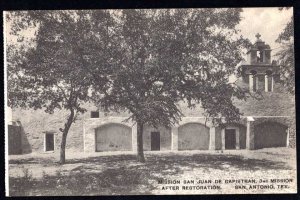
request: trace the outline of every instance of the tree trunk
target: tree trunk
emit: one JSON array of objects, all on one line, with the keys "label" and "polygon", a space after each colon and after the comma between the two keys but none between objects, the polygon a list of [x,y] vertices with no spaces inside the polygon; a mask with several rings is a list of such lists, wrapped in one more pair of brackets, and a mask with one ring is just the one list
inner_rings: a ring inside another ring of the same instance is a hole
[{"label": "tree trunk", "polygon": [[74,118],[74,111],[75,110],[71,109],[71,113],[68,118],[67,123],[65,123],[65,126],[63,130],[61,145],[60,152],[60,159],[59,163],[61,164],[65,164],[65,151],[67,135],[70,128],[73,122]]},{"label": "tree trunk", "polygon": [[140,162],[145,162],[144,154],[143,149],[143,123],[139,122],[137,122],[137,160]]},{"label": "tree trunk", "polygon": [[66,143],[67,133],[64,131],[62,135],[62,138],[60,152],[60,164],[64,164],[65,162],[65,149]]}]

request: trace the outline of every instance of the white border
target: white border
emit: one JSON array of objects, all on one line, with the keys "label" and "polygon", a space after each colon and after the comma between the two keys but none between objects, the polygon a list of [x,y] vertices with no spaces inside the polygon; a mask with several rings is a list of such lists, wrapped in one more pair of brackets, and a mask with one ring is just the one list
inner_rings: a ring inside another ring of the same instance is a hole
[{"label": "white border", "polygon": [[6,49],[7,40],[6,37],[6,18],[7,12],[5,11],[3,11],[3,22],[4,40],[4,81],[4,104],[5,122],[5,195],[8,196],[9,196],[9,176],[8,169],[9,171],[8,158],[8,118],[6,110],[7,108],[7,70]]}]

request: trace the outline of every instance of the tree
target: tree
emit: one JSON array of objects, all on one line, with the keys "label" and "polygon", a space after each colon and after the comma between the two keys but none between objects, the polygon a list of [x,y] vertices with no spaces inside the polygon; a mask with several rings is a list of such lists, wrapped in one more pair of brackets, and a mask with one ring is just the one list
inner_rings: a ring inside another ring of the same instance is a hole
[{"label": "tree", "polygon": [[[286,25],[284,29],[279,35],[276,41],[278,43],[281,45],[281,48],[275,56],[277,57],[278,64],[280,65],[281,81],[281,82],[287,90],[289,92],[293,94],[294,94],[295,90],[295,70],[294,49],[294,22],[293,15],[290,20]],[[285,8],[280,8],[281,11]]]},{"label": "tree", "polygon": [[177,122],[183,115],[178,104],[184,100],[191,109],[199,104],[204,108],[208,117],[212,117],[214,123],[238,120],[241,113],[232,103],[232,98],[245,99],[247,94],[234,84],[229,82],[229,76],[235,73],[236,66],[242,59],[242,50],[249,43],[242,38],[236,37],[238,31],[234,28],[240,20],[241,9],[182,9],[172,10],[130,10],[108,11],[41,11],[15,12],[19,18],[13,24],[13,35],[31,26],[37,27],[36,35],[33,40],[33,47],[19,53],[9,53],[12,57],[9,66],[9,80],[11,87],[8,91],[10,105],[39,109],[44,107],[46,112],[52,113],[56,109],[64,109],[69,110],[70,114],[64,127],[60,129],[63,134],[60,163],[65,163],[65,146],[67,134],[71,125],[76,119],[77,114],[86,110],[82,107],[82,103],[91,99],[106,111],[128,111],[131,115],[128,120],[132,120],[137,123],[138,160],[144,162],[143,145],[143,125],[158,126],[169,126]]},{"label": "tree", "polygon": [[[15,107],[19,106],[27,108],[44,109],[48,113],[53,113],[57,109],[63,109],[70,112],[63,127],[59,128],[62,134],[60,153],[60,164],[65,163],[65,151],[67,135],[72,124],[76,119],[79,114],[85,112],[83,104],[91,99],[90,92],[93,88],[91,84],[91,75],[86,73],[82,65],[88,65],[87,58],[84,57],[83,50],[87,56],[96,56],[101,62],[101,51],[94,50],[101,45],[94,45],[100,40],[90,34],[91,21],[88,12],[80,11],[30,11],[26,12],[18,12],[10,13],[10,18],[12,21],[12,35],[17,36],[18,42],[8,44],[8,67],[8,105]],[[21,33],[29,29],[36,32],[32,38],[30,48]],[[98,77],[98,83],[100,87],[101,80],[106,81]],[[89,44],[88,48],[84,47]],[[104,15],[104,12],[99,12]]]},{"label": "tree", "polygon": [[[126,10],[120,11],[113,18],[110,24],[107,24],[107,28],[114,37],[109,37],[107,42],[116,50],[110,61],[109,70],[103,71],[100,65],[89,67],[85,66],[87,71],[92,74],[95,88],[96,101],[105,111],[116,111],[125,110],[131,114],[130,119],[137,123],[137,138],[138,160],[144,163],[143,144],[143,128],[145,124],[156,127],[161,125],[169,126],[177,122],[183,116],[178,103],[182,101],[187,103],[189,108],[194,108],[198,103],[202,106],[208,117],[212,117],[214,123],[224,123],[224,117],[228,121],[238,120],[241,113],[232,103],[232,98],[245,99],[247,94],[234,84],[229,83],[229,76],[235,73],[236,67],[242,59],[242,50],[250,43],[242,38],[236,37],[237,31],[235,27],[239,22],[241,9],[172,9],[170,10]],[[105,86],[97,80],[103,76],[108,78]],[[99,76],[98,70],[104,72]]]}]

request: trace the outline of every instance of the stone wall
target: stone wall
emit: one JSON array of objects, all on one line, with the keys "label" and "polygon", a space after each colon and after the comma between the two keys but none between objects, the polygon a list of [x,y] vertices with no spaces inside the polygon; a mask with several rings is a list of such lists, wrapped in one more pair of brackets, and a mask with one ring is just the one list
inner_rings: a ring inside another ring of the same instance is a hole
[{"label": "stone wall", "polygon": [[96,151],[132,151],[132,128],[121,124],[110,123],[99,127],[95,129]]},{"label": "stone wall", "polygon": [[[18,120],[22,121],[21,125],[22,131],[22,153],[39,152],[44,152],[44,134],[47,132],[53,132],[55,135],[55,151],[60,150],[61,134],[59,128],[63,127],[67,113],[60,111],[50,115],[43,111],[21,110],[14,110],[13,114],[14,121]],[[206,141],[205,144],[198,144],[198,149],[215,149],[217,150],[222,148],[221,127],[215,127],[213,132],[211,121],[203,117],[184,117],[178,124],[173,127],[169,128],[160,127],[157,129],[146,126],[144,128],[144,150],[151,150],[151,146],[150,133],[154,131],[159,131],[161,138],[161,150],[175,150],[182,149],[181,139],[178,135],[178,130],[183,129],[185,123],[199,123],[207,127],[202,141]],[[124,122],[128,117],[120,117],[104,116],[100,118],[88,118],[84,119],[81,115],[78,120],[72,126],[67,138],[67,149],[73,149],[79,152],[84,150],[90,152],[95,152],[95,130],[104,124],[115,123],[120,123],[132,128],[132,150],[136,152],[136,126],[131,122]],[[289,129],[289,137],[288,146],[294,148],[296,141],[296,135],[295,118],[291,117],[277,116],[272,117],[268,116],[254,116],[255,121],[252,124],[252,132],[255,132],[254,127],[260,123],[267,121],[277,122],[286,125]],[[245,141],[246,137],[246,123],[241,120],[243,128],[241,128],[240,137],[240,148],[242,149],[246,147]],[[194,128],[187,128],[184,132],[190,132],[185,136],[193,135]],[[185,149],[194,149],[192,144],[189,148],[186,145]],[[194,140],[195,144],[200,140]],[[177,136],[172,132],[177,132]],[[82,134],[88,132],[91,134]],[[272,109],[277,113],[276,109]],[[206,133],[208,129],[209,134]],[[85,144],[87,147],[83,148]],[[257,105],[253,106],[257,108]],[[180,144],[178,149],[179,142]]]},{"label": "stone wall", "polygon": [[209,133],[209,128],[202,124],[198,123],[188,123],[183,125],[178,128],[178,150],[208,150],[209,148],[209,138],[210,140]]},{"label": "stone wall", "polygon": [[[296,140],[296,129],[295,118],[291,116],[283,117],[285,116],[273,116],[275,117],[268,116],[270,117],[264,116],[266,117],[254,117],[255,122],[254,120],[251,124],[252,130],[254,137],[254,141],[255,139],[255,127],[257,127],[264,123],[279,124],[280,126],[284,126],[287,128],[288,134],[288,138],[286,144],[288,147],[295,148]],[[277,132],[276,130],[275,133]],[[272,129],[271,131],[273,131]]]},{"label": "stone wall", "polygon": [[[65,123],[68,112],[60,110],[55,111],[52,115],[46,113],[42,110],[36,110],[28,109],[30,110],[18,109],[13,109],[13,121],[17,121],[21,124],[22,130],[22,149],[23,153],[40,152],[44,152],[44,135],[47,131],[55,134],[55,151],[58,151],[60,148],[61,139],[62,135],[58,128],[63,128]],[[66,149],[73,149],[77,151],[83,151],[83,117],[81,114],[76,122],[72,124],[67,137]]]},{"label": "stone wall", "polygon": [[[136,151],[136,133],[137,129],[136,125],[132,122],[126,121],[127,117],[102,117],[98,118],[94,118],[86,119],[84,123],[84,152],[95,152],[96,138],[95,136],[97,131],[102,127],[106,126],[110,124],[117,124],[127,126],[131,128],[132,132],[131,138],[132,140],[132,145],[133,151]],[[200,143],[200,149],[208,149],[209,145],[209,128],[204,125],[206,119],[202,117],[186,117],[181,120],[179,124],[174,127],[177,131],[179,127],[189,128],[186,130],[184,130],[184,134],[192,140],[196,144]],[[174,138],[173,129],[160,126],[156,128],[144,124],[143,141],[143,146],[145,151],[151,150],[151,132],[160,132],[160,150],[174,150],[174,144],[171,143],[175,141],[178,149],[178,137],[176,141]],[[198,140],[193,139],[188,132],[191,130],[195,130],[200,133]],[[189,127],[189,123],[196,123],[197,128],[203,128],[203,130],[196,130],[195,127]],[[204,139],[202,138],[202,134],[204,134]],[[113,131],[109,131],[112,133]]]},{"label": "stone wall", "polygon": [[[240,109],[241,113],[245,116],[288,116],[295,117],[295,96],[290,94],[285,91],[280,84],[274,84],[274,92],[267,92],[261,91],[261,95],[256,95],[256,98],[249,96],[246,101],[234,99],[233,101],[235,106]],[[239,80],[238,79],[237,83],[240,87],[244,89],[248,89],[249,85]]]},{"label": "stone wall", "polygon": [[94,118],[86,119],[84,122],[84,134],[83,132],[84,138],[84,152],[90,153],[91,152],[95,152],[96,150],[95,146],[96,144],[96,130],[106,125],[113,124],[117,124],[125,126],[131,128],[132,132],[132,150],[136,152],[136,127],[132,122],[124,121],[128,118],[124,117],[104,117],[100,118]]},{"label": "stone wall", "polygon": [[[55,135],[55,148],[56,152],[60,148],[61,134],[58,128],[63,128],[68,111],[56,110],[51,116],[42,110],[34,110],[12,109],[12,117],[13,121],[20,121],[22,125],[22,149],[23,153],[29,153],[33,151],[44,152],[44,132],[53,132]],[[295,96],[287,93],[281,85],[274,79],[275,83],[273,92],[267,92],[261,91],[261,97],[258,99],[250,97],[245,101],[234,99],[234,105],[240,110],[244,117],[248,116],[259,117],[268,117],[272,116],[277,117],[281,116],[290,118],[288,125],[289,129],[289,146],[295,148],[296,140],[295,104]],[[87,103],[83,105],[88,111],[83,115],[79,116],[78,120],[72,125],[67,138],[67,149],[73,149],[77,151],[83,151],[84,147],[84,137],[87,135],[87,140],[96,135],[82,134],[85,129],[88,133],[92,125],[100,126],[103,123],[108,123],[113,122],[114,117],[120,117],[124,120],[131,115],[127,112],[114,113],[114,112],[107,113],[100,111],[100,119],[90,119],[90,112],[99,110],[96,106],[91,103]],[[171,132],[178,131],[178,127],[186,123],[200,123],[209,127],[213,127],[210,121],[207,121],[203,116],[204,111],[199,104],[193,109],[188,108],[187,103],[183,102],[177,103],[185,117],[174,128],[166,129],[159,128],[161,133],[161,149],[178,149],[178,145],[175,141],[173,137],[178,137],[178,133],[172,135]],[[213,144],[214,149],[221,149],[221,129],[217,128],[213,132],[214,136],[214,140],[210,140]],[[249,89],[248,78],[238,78],[236,84],[245,89]],[[145,150],[149,150],[149,135],[151,131],[149,127],[145,127],[145,132],[144,136],[145,144]],[[257,70],[262,70],[261,66],[256,66]],[[123,123],[132,127],[133,123]],[[264,84],[260,83],[260,88],[264,88]],[[132,143],[137,142],[132,137]],[[6,109],[9,116],[10,110]],[[241,148],[243,148],[243,142],[241,142]],[[262,82],[264,77],[260,76]],[[244,137],[243,133],[240,138],[241,139]],[[95,150],[95,144],[92,149]]]},{"label": "stone wall", "polygon": [[260,124],[255,127],[255,134],[254,139],[255,145],[255,149],[265,148],[272,147],[283,147],[287,146],[287,127],[281,124],[272,122],[266,122]]},{"label": "stone wall", "polygon": [[[42,110],[32,110],[12,109],[13,121],[20,121],[22,125],[22,153],[39,152],[44,152],[44,136],[45,132],[53,132],[55,135],[55,151],[59,150],[61,139],[61,133],[58,129],[63,127],[68,112],[59,110],[55,111],[51,116]],[[253,116],[257,121],[253,123],[253,127],[262,119],[257,119],[265,117],[270,120],[273,118],[267,118],[273,116],[276,118],[285,117],[289,118],[287,126],[289,127],[289,147],[295,148],[296,140],[295,109],[295,96],[280,91],[280,86],[276,85],[276,91],[267,93],[262,91],[262,96],[260,100],[249,97],[246,101],[234,100],[234,103],[245,116]],[[73,149],[76,151],[95,151],[95,129],[100,126],[106,123],[120,123],[131,127],[133,132],[132,141],[133,151],[136,151],[136,126],[131,122],[122,122],[131,114],[126,112],[116,113],[105,113],[100,110],[100,118],[90,119],[90,111],[95,111],[99,109],[91,104],[84,105],[88,111],[83,115],[79,116],[78,120],[72,125],[67,138],[67,149]],[[178,150],[178,128],[187,123],[200,123],[208,127],[213,127],[210,121],[203,117],[204,110],[199,105],[190,110],[184,102],[180,102],[179,105],[185,117],[175,126],[170,128],[164,128],[160,127],[156,130],[161,132],[161,150]],[[221,128],[217,127],[210,129],[209,140],[210,148],[215,149],[222,149]],[[150,133],[156,129],[145,126],[144,131],[145,150],[150,150]],[[240,137],[240,142],[241,148],[244,148],[244,131],[242,131]],[[244,87],[249,87],[244,83],[237,83]],[[93,134],[82,134],[87,132]],[[246,126],[246,122],[242,125]],[[87,147],[83,147],[86,143]],[[89,142],[89,140],[94,142]]]},{"label": "stone wall", "polygon": [[171,128],[161,127],[156,128],[151,126],[145,125],[143,129],[143,146],[144,150],[149,151],[151,150],[151,132],[159,132],[160,134],[160,150],[171,150]]}]

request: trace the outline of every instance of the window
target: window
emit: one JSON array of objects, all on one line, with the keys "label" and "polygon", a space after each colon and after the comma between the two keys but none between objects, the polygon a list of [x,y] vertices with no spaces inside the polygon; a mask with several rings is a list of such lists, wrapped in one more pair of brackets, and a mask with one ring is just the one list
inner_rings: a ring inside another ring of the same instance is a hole
[{"label": "window", "polygon": [[260,60],[260,51],[257,51],[256,55],[257,53],[256,57],[257,55],[257,62],[261,61]]},{"label": "window", "polygon": [[99,111],[91,111],[91,118],[99,118]]},{"label": "window", "polygon": [[263,62],[263,51],[257,51],[257,62]]}]

